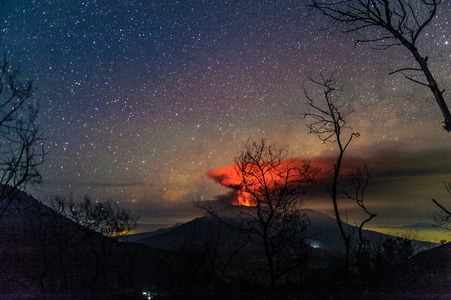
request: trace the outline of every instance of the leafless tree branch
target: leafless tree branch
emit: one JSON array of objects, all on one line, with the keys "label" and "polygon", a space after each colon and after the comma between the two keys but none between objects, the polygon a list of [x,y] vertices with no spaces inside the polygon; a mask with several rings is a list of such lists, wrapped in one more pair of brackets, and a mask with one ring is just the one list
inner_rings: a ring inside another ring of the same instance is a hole
[{"label": "leafless tree branch", "polygon": [[331,197],[334,209],[335,216],[340,234],[343,240],[345,247],[345,274],[347,275],[350,265],[350,250],[352,238],[352,233],[347,232],[342,221],[338,200],[340,196],[339,183],[341,176],[342,163],[345,152],[353,139],[360,136],[358,132],[351,132],[347,138],[343,136],[347,133],[342,130],[346,129],[351,130],[346,124],[346,119],[353,111],[349,105],[339,99],[337,93],[343,90],[336,87],[335,73],[333,73],[327,77],[322,74],[317,78],[309,77],[309,82],[322,92],[323,99],[318,100],[313,97],[306,84],[304,84],[304,93],[307,100],[307,111],[303,113],[303,118],[307,118],[311,121],[307,125],[311,133],[315,134],[323,143],[330,142],[338,145],[338,154],[333,167],[333,177],[331,187]]},{"label": "leafless tree branch", "polygon": [[[429,87],[444,117],[444,129],[451,132],[451,114],[435,78],[430,70],[427,62],[428,58],[420,53],[417,44],[420,37],[428,26],[430,26],[436,15],[439,4],[444,1],[438,0],[420,0],[416,1],[404,0],[312,0],[311,6],[332,21],[326,28],[340,27],[344,33],[359,33],[362,37],[355,40],[355,44],[364,43],[371,43],[377,45],[372,49],[383,50],[396,46],[402,46],[408,50],[415,59],[428,84],[414,79],[410,76],[404,76],[414,83]],[[399,72],[395,70],[392,74]]]},{"label": "leafless tree branch", "polygon": [[41,180],[41,176],[38,168],[44,162],[45,152],[43,143],[45,139],[42,136],[37,125],[38,106],[32,98],[33,94],[32,82],[28,81],[24,83],[19,80],[19,70],[13,70],[5,57],[0,63],[0,217],[4,212],[9,204],[14,198],[20,190],[26,190],[27,184],[39,184]]},{"label": "leafless tree branch", "polygon": [[313,181],[319,170],[313,167],[307,162],[300,162],[287,159],[289,153],[285,148],[268,144],[264,138],[259,143],[247,141],[241,152],[235,159],[235,170],[238,177],[241,181],[241,185],[237,187],[249,198],[248,203],[251,206],[243,208],[237,216],[239,220],[232,223],[223,219],[213,208],[203,208],[204,212],[221,220],[236,230],[249,233],[253,241],[258,247],[258,253],[264,260],[266,264],[257,270],[268,276],[269,287],[273,295],[282,279],[292,272],[299,269],[305,261],[306,249],[304,241],[306,237],[306,231],[309,221],[301,210],[301,201],[305,188],[305,183]]}]

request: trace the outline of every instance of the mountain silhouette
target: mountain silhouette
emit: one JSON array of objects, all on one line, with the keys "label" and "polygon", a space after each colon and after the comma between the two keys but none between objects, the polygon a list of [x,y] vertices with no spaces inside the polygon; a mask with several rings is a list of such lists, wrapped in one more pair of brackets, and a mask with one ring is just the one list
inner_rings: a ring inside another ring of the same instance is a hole
[{"label": "mountain silhouette", "polygon": [[[241,213],[252,209],[252,207],[240,206],[230,206],[216,212],[221,221],[209,215],[196,218],[184,224],[173,227],[160,232],[141,233],[137,235],[130,235],[130,238],[135,242],[141,243],[149,247],[170,250],[176,247],[182,245],[183,241],[194,235],[205,235],[212,226],[221,227],[220,231],[223,232],[227,230],[227,223],[231,223],[238,220],[245,215]],[[337,228],[337,223],[335,219],[321,212],[310,209],[304,209],[303,211],[310,221],[307,237],[307,241],[312,247],[333,250],[342,251],[343,246],[343,242]],[[368,240],[384,240],[388,235],[373,231],[368,230],[364,230],[364,238]],[[356,235],[358,230],[355,226],[345,224],[345,229],[349,232],[354,231]],[[429,247],[433,244],[428,243],[424,243]],[[353,241],[357,244],[357,236]]]},{"label": "mountain silhouette", "polygon": [[[0,201],[0,299],[141,299],[143,291],[153,291],[162,299],[200,299],[202,295],[210,299],[212,295],[225,299],[235,299],[236,294],[248,298],[250,292],[241,285],[251,278],[244,276],[242,282],[238,272],[261,262],[256,250],[259,245],[246,243],[246,234],[229,225],[239,221],[252,208],[231,206],[219,211],[217,218],[207,215],[171,228],[131,236],[128,240],[136,242],[120,242],[88,229],[61,215],[49,207],[23,192],[19,192],[11,202]],[[365,230],[364,237],[378,247],[378,255],[384,255],[366,263],[374,264],[370,273],[353,272],[351,282],[340,281],[340,275],[343,245],[335,219],[318,211],[306,209],[304,211],[310,222],[305,243],[311,247],[311,258],[306,266],[302,291],[308,299],[332,298],[338,294],[365,296],[376,299],[447,299],[451,290],[451,243],[423,251],[435,245],[418,242],[416,247],[418,254],[387,263],[389,246],[404,244],[400,238]],[[218,278],[211,268],[223,266],[232,256],[235,261],[234,266],[228,268],[228,277]],[[347,231],[358,230],[353,226],[344,224]],[[261,295],[258,286],[251,292]],[[343,283],[352,290],[346,291],[341,287]],[[287,287],[296,288],[300,286],[287,283]],[[213,289],[205,294],[206,285]],[[227,298],[225,291],[232,291]],[[364,282],[365,290],[359,290]],[[354,245],[358,242],[355,236]]]},{"label": "mountain silhouette", "polygon": [[0,201],[1,214],[0,222],[0,299],[86,299],[90,298],[103,299],[100,295],[105,293],[118,295],[116,299],[122,299],[124,291],[128,292],[130,288],[129,278],[135,277],[139,279],[134,281],[134,285],[142,286],[150,281],[152,276],[148,270],[155,270],[161,251],[154,250],[140,244],[122,243],[104,236],[96,231],[90,230],[67,218],[24,192],[17,191],[14,198],[9,201]]}]

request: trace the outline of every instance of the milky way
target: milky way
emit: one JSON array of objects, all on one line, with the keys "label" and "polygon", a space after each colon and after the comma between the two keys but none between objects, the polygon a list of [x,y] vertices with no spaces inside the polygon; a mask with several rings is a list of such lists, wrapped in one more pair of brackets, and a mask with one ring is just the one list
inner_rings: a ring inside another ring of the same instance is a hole
[{"label": "milky way", "polygon": [[[40,103],[40,126],[46,139],[47,163],[41,170],[44,184],[33,192],[43,200],[56,194],[77,198],[86,195],[102,200],[113,199],[134,210],[140,210],[143,220],[162,217],[178,218],[195,214],[190,204],[197,198],[214,199],[229,191],[206,177],[207,171],[230,165],[246,140],[258,140],[264,136],[269,142],[288,146],[293,156],[307,159],[333,154],[333,144],[323,144],[307,133],[305,122],[301,117],[305,101],[302,86],[309,75],[337,71],[337,80],[345,86],[342,98],[353,105],[355,112],[350,120],[352,127],[363,135],[351,145],[353,154],[375,170],[374,186],[369,195],[375,206],[387,213],[379,213],[381,223],[400,217],[399,211],[405,212],[404,219],[426,220],[428,212],[433,210],[429,200],[434,197],[446,198],[442,183],[451,179],[451,135],[441,129],[441,113],[428,89],[389,72],[412,64],[413,60],[405,50],[395,47],[385,51],[374,51],[363,45],[354,47],[351,35],[322,31],[328,21],[323,16],[311,13],[303,1],[11,1],[1,3],[0,45],[13,66],[20,66],[22,78],[34,80],[35,97]],[[429,29],[421,39],[420,50],[428,55],[430,65],[449,101],[451,46],[451,4],[445,1]],[[309,204],[324,207],[328,206],[319,199],[311,199]]]}]

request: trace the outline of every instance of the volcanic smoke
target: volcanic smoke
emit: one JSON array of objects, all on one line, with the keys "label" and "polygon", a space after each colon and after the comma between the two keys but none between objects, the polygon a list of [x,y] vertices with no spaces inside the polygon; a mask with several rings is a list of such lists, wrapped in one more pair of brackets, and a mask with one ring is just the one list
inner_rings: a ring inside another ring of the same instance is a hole
[{"label": "volcanic smoke", "polygon": [[[236,165],[224,167],[217,169],[208,171],[206,175],[225,187],[233,189],[230,194],[231,198],[231,205],[254,206],[255,204],[255,200],[250,193],[246,191],[245,185],[242,179],[241,174]],[[306,181],[302,174],[304,162],[299,160],[292,161],[292,160],[281,161],[277,167],[269,167],[264,174],[264,181],[270,186],[275,186],[282,180],[286,180],[287,170],[290,170],[290,184],[296,184],[298,185]],[[251,184],[255,187],[255,184],[261,180],[263,176],[259,176],[258,171],[254,174],[255,178]]]}]

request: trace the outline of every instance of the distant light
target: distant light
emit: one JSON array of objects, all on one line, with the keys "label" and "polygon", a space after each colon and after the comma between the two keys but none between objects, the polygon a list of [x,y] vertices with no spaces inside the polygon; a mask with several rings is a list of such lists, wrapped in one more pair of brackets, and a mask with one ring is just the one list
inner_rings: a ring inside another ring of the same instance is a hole
[{"label": "distant light", "polygon": [[153,294],[149,291],[141,293],[146,297],[148,298],[146,299],[152,299],[153,298]]},{"label": "distant light", "polygon": [[314,241],[309,245],[313,248],[316,249],[320,248],[320,242],[316,241]]}]

